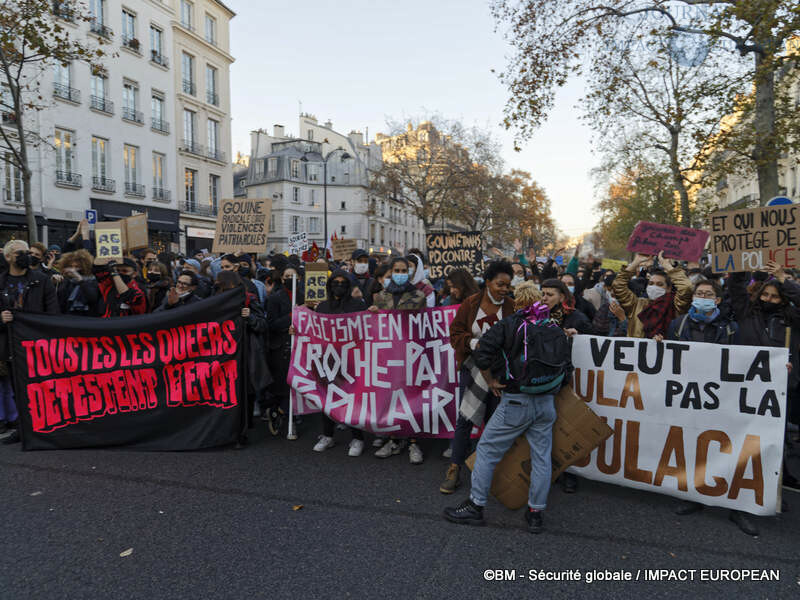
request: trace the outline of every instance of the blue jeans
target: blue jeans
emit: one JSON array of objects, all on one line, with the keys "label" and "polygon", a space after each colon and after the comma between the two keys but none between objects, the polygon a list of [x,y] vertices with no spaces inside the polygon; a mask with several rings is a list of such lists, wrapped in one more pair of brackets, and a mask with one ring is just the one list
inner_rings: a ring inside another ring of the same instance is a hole
[{"label": "blue jeans", "polygon": [[520,393],[504,393],[500,403],[488,423],[479,441],[476,452],[476,459],[471,479],[471,500],[477,505],[486,506],[495,468],[513,443],[515,439],[524,433],[530,446],[531,456],[530,489],[528,504],[531,509],[544,509],[549,491],[552,472],[551,460],[552,442],[552,428],[556,418],[553,394],[535,395]]}]

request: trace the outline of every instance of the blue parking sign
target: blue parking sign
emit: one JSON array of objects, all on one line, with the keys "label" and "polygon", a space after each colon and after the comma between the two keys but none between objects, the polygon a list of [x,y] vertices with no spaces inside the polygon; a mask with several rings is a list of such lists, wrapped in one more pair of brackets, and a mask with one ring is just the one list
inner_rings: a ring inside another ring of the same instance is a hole
[{"label": "blue parking sign", "polygon": [[93,209],[87,209],[85,212],[85,217],[89,224],[96,224],[97,222],[97,210]]}]

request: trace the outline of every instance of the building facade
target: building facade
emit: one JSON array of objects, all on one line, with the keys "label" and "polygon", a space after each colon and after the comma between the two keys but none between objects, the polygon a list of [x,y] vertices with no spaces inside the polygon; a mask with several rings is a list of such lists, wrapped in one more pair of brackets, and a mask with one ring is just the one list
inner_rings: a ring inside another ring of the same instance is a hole
[{"label": "building facade", "polygon": [[[45,110],[25,113],[25,129],[37,135],[43,142],[29,148],[33,173],[31,196],[41,240],[49,244],[61,244],[72,235],[87,209],[97,210],[99,220],[112,220],[144,212],[148,214],[150,243],[158,250],[178,250],[186,228],[180,217],[181,201],[185,200],[184,174],[187,163],[185,153],[177,151],[183,135],[182,125],[177,119],[181,65],[175,32],[180,30],[181,0],[89,0],[81,5],[92,13],[89,23],[75,17],[73,1],[54,3],[54,17],[77,36],[104,43],[103,71],[93,72],[87,64],[52,65],[41,78],[40,93],[48,101]],[[6,161],[0,163],[0,241],[27,236],[20,173]],[[215,156],[199,161],[210,166],[197,169],[209,180],[209,173],[217,173],[219,193],[231,193],[230,166],[221,159],[230,146],[228,65],[226,61],[218,92],[222,124]],[[217,39],[227,47],[228,22],[233,13],[217,2],[208,2],[214,15],[220,15]],[[4,109],[1,124],[12,134],[16,116]],[[181,32],[180,48],[186,46]],[[207,191],[197,197],[207,200]]]},{"label": "building facade", "polygon": [[221,199],[233,197],[232,167],[231,163],[230,66],[234,60],[230,53],[230,21],[236,14],[218,0],[176,0],[176,15],[172,22],[173,48],[172,59],[176,65],[173,74],[176,96],[174,115],[176,126],[175,146],[177,167],[175,173],[176,188],[179,192],[180,228],[181,234],[180,245],[182,252],[191,253],[197,250],[212,247],[217,210]]},{"label": "building facade", "polygon": [[389,254],[396,251],[399,243],[407,248],[424,241],[420,222],[398,202],[379,201],[370,194],[370,176],[381,164],[380,148],[374,143],[370,144],[361,132],[353,131],[346,135],[335,131],[330,121],[321,125],[313,115],[301,114],[299,118],[299,137],[286,135],[283,125],[275,125],[271,135],[264,130],[251,131],[251,154],[246,175],[236,174],[236,194],[253,198],[271,198],[272,205],[268,250],[282,251],[288,249],[288,235],[304,232],[321,248],[325,246],[326,234],[325,204],[327,199],[327,238],[355,239],[359,247],[378,253]]}]

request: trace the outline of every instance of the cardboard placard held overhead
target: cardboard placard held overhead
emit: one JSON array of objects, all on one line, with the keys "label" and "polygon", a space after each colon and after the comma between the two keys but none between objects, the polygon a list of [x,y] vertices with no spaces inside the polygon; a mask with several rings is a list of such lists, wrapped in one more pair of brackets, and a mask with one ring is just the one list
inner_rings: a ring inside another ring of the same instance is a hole
[{"label": "cardboard placard held overhead", "polygon": [[[557,418],[552,431],[553,438],[551,459],[552,463],[552,482],[570,466],[587,457],[594,449],[613,434],[613,430],[592,411],[575,393],[571,386],[563,387],[555,399]],[[524,434],[517,438],[495,469],[491,489],[491,493],[507,508],[516,510],[527,504],[530,484],[530,447]],[[472,471],[476,455],[473,453],[465,462]]]},{"label": "cardboard placard held overhead", "polygon": [[124,218],[126,234],[125,236],[126,242],[126,251],[128,251],[145,248],[149,247],[148,225],[147,214],[143,213]]},{"label": "cardboard placard held overhead", "polygon": [[357,248],[357,241],[354,239],[342,239],[340,240],[332,240],[332,249],[333,259],[339,261],[347,260],[351,258],[352,254]]},{"label": "cardboard placard held overhead", "polygon": [[621,271],[625,267],[627,263],[622,260],[606,258],[603,258],[601,262],[601,269],[605,269],[610,270],[617,272]]},{"label": "cardboard placard held overhead", "polygon": [[429,277],[434,280],[445,276],[452,270],[458,268],[466,268],[473,277],[483,277],[483,269],[482,234],[474,230],[473,232],[455,232],[433,233],[426,235],[426,242],[429,264]]},{"label": "cardboard placard held overhead", "polygon": [[123,225],[121,221],[97,223],[95,229],[96,256],[107,261],[109,260],[122,261],[124,250]]},{"label": "cardboard placard held overhead", "polygon": [[709,236],[708,231],[671,225],[640,221],[636,226],[627,244],[626,249],[631,252],[652,255],[656,255],[663,250],[665,258],[690,261],[698,261],[702,253]]},{"label": "cardboard placard held overhead", "polygon": [[308,250],[308,241],[306,232],[302,232],[298,233],[290,234],[288,238],[288,250],[290,254],[299,254],[307,250]]},{"label": "cardboard placard held overhead", "polygon": [[711,265],[714,272],[730,272],[760,270],[771,260],[786,268],[797,268],[800,264],[800,205],[779,205],[732,211],[719,211],[712,214],[709,219],[711,234],[709,250],[712,256]]},{"label": "cardboard placard held overhead", "polygon": [[316,302],[323,302],[327,297],[328,263],[307,263],[305,271],[305,303]]},{"label": "cardboard placard held overhead", "polygon": [[232,253],[237,252],[254,253],[265,252],[267,245],[267,239],[272,203],[271,199],[258,199],[243,198],[239,199],[226,199],[221,202],[217,218],[214,242],[212,249],[212,253]]}]

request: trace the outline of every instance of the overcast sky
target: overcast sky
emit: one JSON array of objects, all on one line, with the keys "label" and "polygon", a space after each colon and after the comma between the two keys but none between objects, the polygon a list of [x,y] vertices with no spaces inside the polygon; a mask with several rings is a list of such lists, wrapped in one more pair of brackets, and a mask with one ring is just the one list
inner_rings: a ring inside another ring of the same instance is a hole
[{"label": "overcast sky", "polygon": [[231,72],[233,152],[249,153],[249,131],[279,123],[296,136],[299,106],[323,122],[330,118],[336,131],[369,130],[370,139],[386,128],[386,119],[435,113],[493,129],[503,142],[503,157],[508,168],[525,168],[544,187],[552,202],[554,218],[568,236],[590,230],[595,222],[593,190],[588,171],[599,161],[590,151],[590,131],[579,122],[575,105],[583,89],[577,81],[563,90],[548,123],[518,153],[513,150],[512,137],[500,124],[507,93],[490,69],[503,70],[510,49],[495,28],[486,0],[307,0],[303,2],[265,2],[250,0],[225,0],[238,15],[231,21],[231,53],[236,59]]}]

